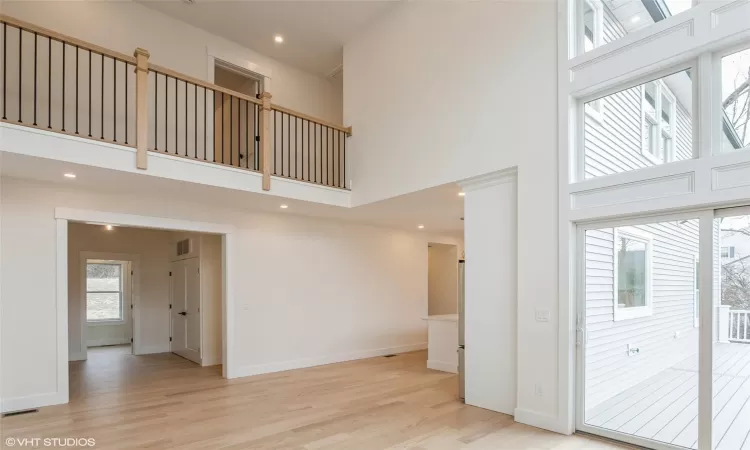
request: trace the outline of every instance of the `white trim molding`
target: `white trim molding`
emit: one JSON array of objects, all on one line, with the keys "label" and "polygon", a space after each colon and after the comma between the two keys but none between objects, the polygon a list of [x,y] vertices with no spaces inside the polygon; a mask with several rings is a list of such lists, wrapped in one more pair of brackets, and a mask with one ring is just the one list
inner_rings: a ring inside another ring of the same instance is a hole
[{"label": "white trim molding", "polygon": [[515,182],[517,181],[517,168],[515,167],[509,168],[460,181],[458,183],[464,192],[469,192],[480,189],[500,184]]}]

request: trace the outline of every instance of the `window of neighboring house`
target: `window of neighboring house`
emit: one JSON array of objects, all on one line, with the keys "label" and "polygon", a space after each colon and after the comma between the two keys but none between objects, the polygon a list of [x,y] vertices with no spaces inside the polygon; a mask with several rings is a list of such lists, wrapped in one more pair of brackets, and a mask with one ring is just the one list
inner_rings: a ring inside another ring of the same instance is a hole
[{"label": "window of neighboring house", "polygon": [[646,83],[643,87],[642,114],[642,153],[654,163],[659,164],[674,161],[674,147],[676,100],[667,87],[661,80]]},{"label": "window of neighboring house", "polygon": [[106,323],[118,323],[124,321],[125,314],[123,302],[124,294],[123,272],[125,263],[117,261],[88,261],[86,267],[86,287],[87,321],[91,323],[101,324]]},{"label": "window of neighboring house", "polygon": [[721,247],[721,257],[724,258],[734,258],[735,256],[735,247],[733,246],[728,246],[724,247]]},{"label": "window of neighboring house", "polygon": [[615,229],[614,238],[615,272],[614,288],[615,296],[615,305],[614,316],[615,320],[623,320],[646,316],[651,314],[651,253],[652,241],[650,237],[635,230]]},{"label": "window of neighboring house", "polygon": [[584,53],[592,50],[602,44],[603,18],[603,6],[600,0],[583,0],[583,43]]}]

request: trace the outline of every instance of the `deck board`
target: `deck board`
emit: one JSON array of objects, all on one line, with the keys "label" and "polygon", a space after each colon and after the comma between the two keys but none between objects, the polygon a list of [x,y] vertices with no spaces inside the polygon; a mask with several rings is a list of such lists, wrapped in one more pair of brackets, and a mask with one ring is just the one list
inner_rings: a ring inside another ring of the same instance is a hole
[{"label": "deck board", "polygon": [[[698,430],[698,358],[696,354],[586,411],[586,424],[688,448],[697,448]],[[750,345],[721,343],[714,346],[713,395],[713,438],[715,447],[720,450],[750,450]]]}]

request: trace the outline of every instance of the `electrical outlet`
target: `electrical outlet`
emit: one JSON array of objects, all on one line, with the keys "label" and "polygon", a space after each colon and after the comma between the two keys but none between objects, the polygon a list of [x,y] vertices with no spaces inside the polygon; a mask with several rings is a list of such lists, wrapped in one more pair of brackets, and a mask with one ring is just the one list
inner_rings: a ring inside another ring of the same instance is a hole
[{"label": "electrical outlet", "polygon": [[535,318],[537,322],[549,322],[550,320],[550,311],[547,309],[539,309],[539,308],[535,310]]},{"label": "electrical outlet", "polygon": [[535,388],[535,395],[540,397],[544,395],[544,391],[543,390],[542,385],[537,383],[534,388]]}]

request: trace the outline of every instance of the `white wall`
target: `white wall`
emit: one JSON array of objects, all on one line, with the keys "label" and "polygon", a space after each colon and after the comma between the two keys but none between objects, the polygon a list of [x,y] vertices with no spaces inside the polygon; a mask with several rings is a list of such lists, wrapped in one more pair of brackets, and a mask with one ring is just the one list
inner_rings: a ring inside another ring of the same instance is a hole
[{"label": "white wall", "polygon": [[204,80],[209,80],[208,54],[225,55],[227,59],[246,61],[257,65],[271,72],[273,102],[338,124],[342,117],[341,96],[335,83],[292,67],[200,29],[182,22],[132,1],[116,2],[100,2],[50,1],[46,2],[4,1],[2,13],[126,54],[132,54],[137,46],[150,51],[150,62]]},{"label": "white wall", "polygon": [[465,374],[465,403],[514,415],[517,402],[516,390],[517,382],[517,313],[518,309],[517,272],[517,189],[515,173],[475,184],[463,186],[465,191],[465,244],[466,248],[465,277]]},{"label": "white wall", "polygon": [[[2,271],[2,343],[3,347],[2,394],[4,400],[27,399],[55,391],[56,355],[55,311],[56,235],[55,207],[78,208],[227,224],[235,227],[232,263],[234,267],[234,340],[237,344],[232,356],[240,374],[250,374],[416,349],[426,347],[426,325],[422,319],[427,307],[427,242],[457,243],[451,238],[442,239],[437,236],[281,214],[261,214],[203,204],[185,203],[174,197],[167,198],[156,192],[148,197],[72,189],[68,186],[47,185],[2,178],[2,241],[2,265],[9,269]],[[26,334],[29,329],[38,330],[19,346],[13,337]]]},{"label": "white wall", "polygon": [[432,243],[428,249],[428,315],[452,314],[456,314],[458,310],[458,246],[438,244]]},{"label": "white wall", "polygon": [[[169,269],[170,233],[163,231],[124,227],[116,227],[111,231],[107,231],[102,226],[72,223],[69,226],[68,269],[68,283],[69,351],[71,357],[80,353],[82,309],[85,305],[81,283],[80,263],[81,252],[99,252],[137,255],[139,259],[139,273],[137,274],[138,298],[136,312],[141,332],[138,347],[142,349],[141,353],[169,352]],[[95,326],[88,329],[96,328],[96,335],[86,336],[89,341],[101,338],[107,326]],[[129,329],[126,340],[130,338]]]},{"label": "white wall", "polygon": [[406,2],[347,45],[344,50],[344,120],[356,130],[351,140],[353,153],[354,200],[357,205],[455,181],[517,165],[521,154],[533,146],[553,145],[554,132],[556,55],[556,5],[552,2]]},{"label": "white wall", "polygon": [[200,259],[202,331],[201,329],[202,366],[222,364],[222,283],[223,279],[222,260],[222,238],[218,235],[200,234],[200,241],[201,250]]},{"label": "white wall", "polygon": [[[514,166],[518,169],[518,380],[516,420],[547,428],[566,430],[558,406],[558,266],[557,43],[557,4],[553,2],[406,2],[344,48],[344,121],[355,129],[350,145],[353,153],[353,204],[365,203]],[[549,309],[550,322],[534,322],[535,308]],[[540,385],[542,394],[536,396],[534,385]],[[465,240],[472,239],[467,228]]]}]

